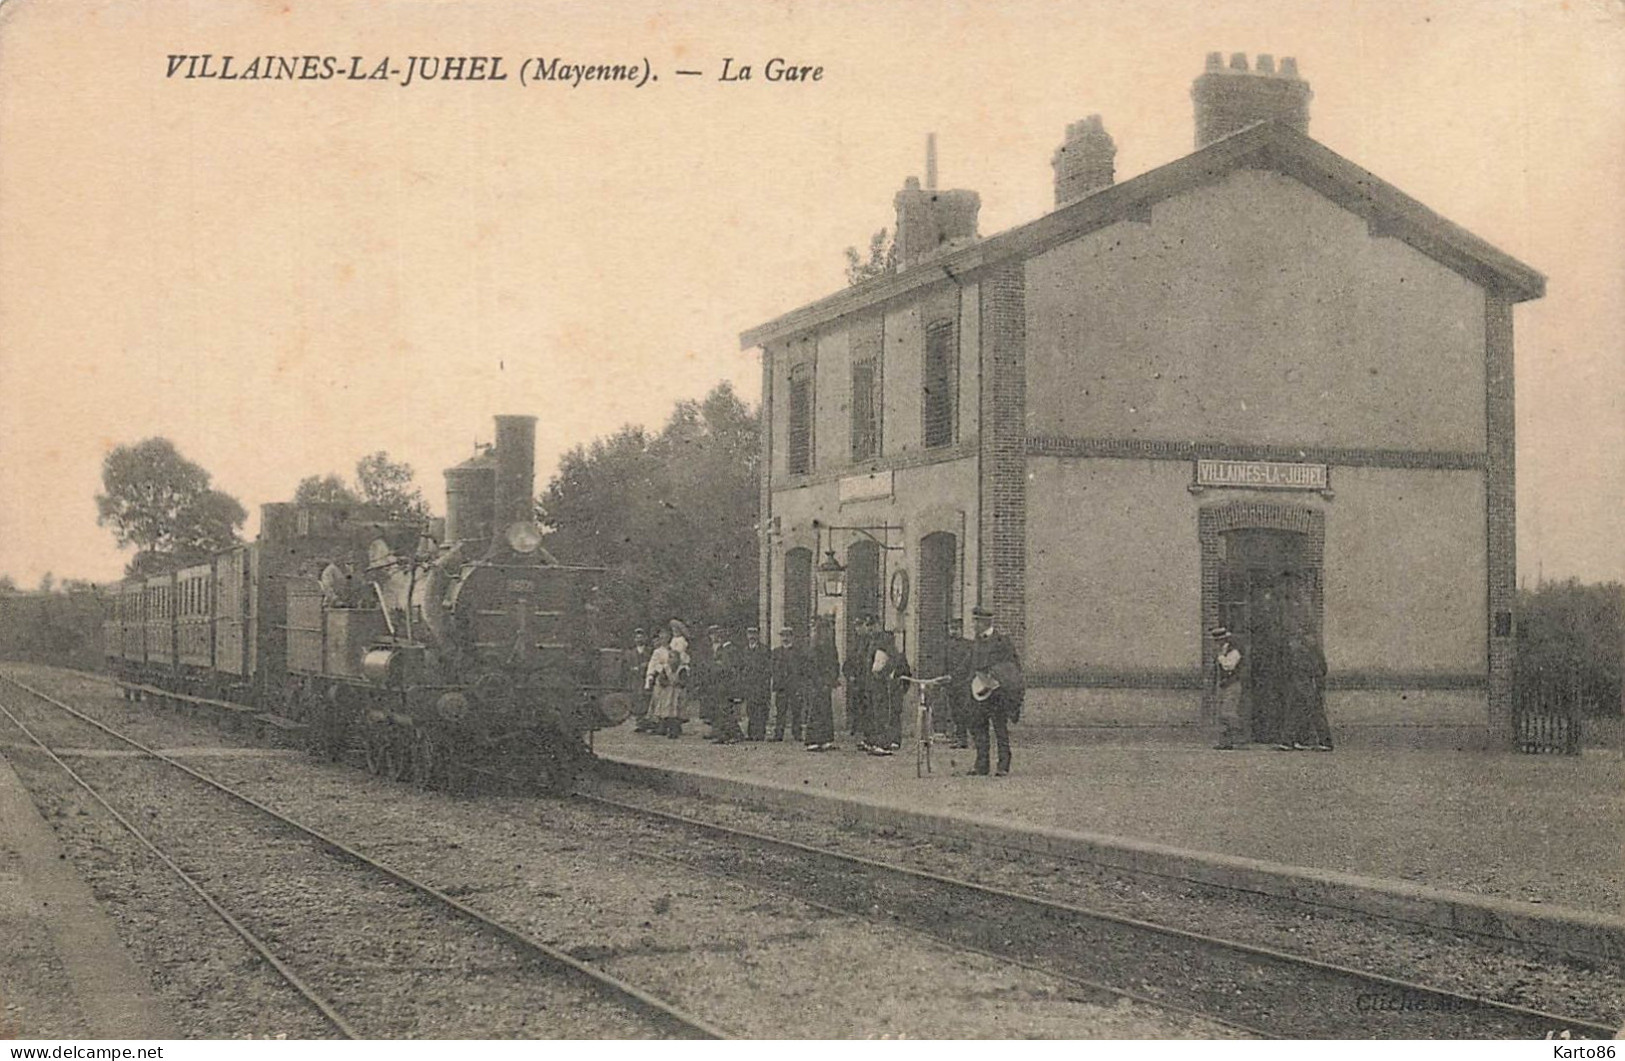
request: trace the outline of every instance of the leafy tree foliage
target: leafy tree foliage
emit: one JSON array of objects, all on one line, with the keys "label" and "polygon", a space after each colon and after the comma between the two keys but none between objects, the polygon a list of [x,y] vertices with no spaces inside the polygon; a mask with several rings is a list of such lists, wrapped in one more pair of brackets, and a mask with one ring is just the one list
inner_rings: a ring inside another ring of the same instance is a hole
[{"label": "leafy tree foliage", "polygon": [[1519,704],[1531,708],[1567,710],[1590,715],[1618,715],[1621,711],[1622,666],[1625,658],[1625,584],[1584,584],[1571,580],[1543,584],[1533,591],[1523,590],[1518,593],[1516,688]]},{"label": "leafy tree foliage", "polygon": [[296,488],[293,501],[300,504],[321,503],[359,502],[359,498],[340,476],[329,472],[326,476],[311,475],[300,481]]},{"label": "leafy tree foliage", "polygon": [[293,498],[296,503],[365,503],[382,508],[388,519],[420,520],[428,518],[429,510],[420,490],[414,483],[414,471],[410,464],[393,461],[386,451],[379,451],[359,459],[355,468],[355,486],[351,485],[336,473],[308,476],[299,482]]},{"label": "leafy tree foliage", "polygon": [[866,260],[854,247],[845,248],[846,270],[849,285],[856,286],[875,278],[893,273],[896,269],[896,243],[889,237],[887,229],[883,228],[872,234]]},{"label": "leafy tree foliage", "polygon": [[384,450],[360,458],[356,466],[357,492],[363,502],[383,508],[390,518],[420,520],[428,518],[429,509],[420,489],[414,484],[414,470],[409,463],[392,461]]},{"label": "leafy tree foliage", "polygon": [[103,461],[103,494],[97,495],[98,523],[111,527],[120,547],[138,549],[125,572],[131,577],[195,561],[238,542],[237,530],[246,519],[246,511],[234,498],[211,488],[209,472],[181,455],[169,440],[159,437],[115,448]]},{"label": "leafy tree foliage", "polygon": [[757,415],[723,382],[702,400],[681,402],[658,436],[633,425],[567,453],[539,503],[538,513],[548,531],[546,547],[563,562],[610,568],[602,617],[609,632],[628,639],[631,629],[679,617],[699,626],[716,621],[736,633],[756,619],[759,432]]}]

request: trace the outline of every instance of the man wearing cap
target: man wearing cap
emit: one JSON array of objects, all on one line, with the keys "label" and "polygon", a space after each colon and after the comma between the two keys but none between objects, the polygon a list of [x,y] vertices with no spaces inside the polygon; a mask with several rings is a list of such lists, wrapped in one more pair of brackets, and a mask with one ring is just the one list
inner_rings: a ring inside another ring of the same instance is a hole
[{"label": "man wearing cap", "polygon": [[801,741],[808,697],[808,668],[806,654],[797,643],[793,627],[786,625],[780,629],[781,646],[772,652],[772,686],[776,703],[772,741],[783,742],[787,728],[793,740]]},{"label": "man wearing cap", "polygon": [[738,651],[739,691],[743,700],[746,719],[746,740],[759,742],[765,739],[772,691],[772,667],[770,649],[761,641],[759,628],[752,626],[746,630],[746,644]]},{"label": "man wearing cap", "polygon": [[1215,712],[1219,730],[1219,740],[1214,746],[1216,750],[1232,750],[1247,742],[1242,713],[1243,679],[1244,656],[1229,630],[1222,625],[1210,629],[1209,634],[1215,645],[1213,676],[1215,695]]},{"label": "man wearing cap", "polygon": [[712,640],[711,680],[713,704],[713,732],[711,739],[720,744],[740,743],[745,737],[740,725],[740,709],[744,699],[740,682],[741,676],[738,647],[722,633],[720,627],[713,626],[709,632]]},{"label": "man wearing cap", "polygon": [[[842,664],[842,673],[845,689],[846,719],[850,736],[862,737],[869,712],[869,676],[873,655],[872,634],[872,617],[861,614],[855,621],[849,652]],[[860,739],[860,748],[867,743]]]},{"label": "man wearing cap", "polygon": [[690,649],[691,671],[689,686],[690,693],[696,702],[699,718],[711,727],[710,737],[714,739],[718,734],[718,717],[723,684],[717,663],[716,655],[721,643],[721,631],[718,625],[712,624],[707,627],[705,636]]},{"label": "man wearing cap", "polygon": [[1012,644],[1004,634],[993,627],[993,610],[978,604],[972,612],[976,634],[969,651],[971,732],[977,753],[973,773],[985,776],[989,774],[991,744],[989,728],[997,742],[998,758],[995,773],[999,776],[1008,775],[1012,763],[1008,724],[1019,719],[1024,691],[1024,681],[1019,660]]},{"label": "man wearing cap", "polygon": [[[627,654],[626,663],[635,685],[642,687],[645,683],[648,666],[652,651],[645,629],[640,627],[633,631],[634,646]],[[647,694],[636,699],[633,711],[636,720],[634,726],[636,732],[645,733],[654,732],[655,728],[649,709],[649,698]]]}]

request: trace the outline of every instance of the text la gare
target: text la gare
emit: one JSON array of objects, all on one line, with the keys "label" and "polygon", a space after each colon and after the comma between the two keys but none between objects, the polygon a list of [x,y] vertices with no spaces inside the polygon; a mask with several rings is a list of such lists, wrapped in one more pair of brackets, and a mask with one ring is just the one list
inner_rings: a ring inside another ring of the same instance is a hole
[{"label": "text la gare", "polygon": [[[763,64],[762,79],[769,82],[789,82],[798,83],[823,81],[824,66],[793,63],[780,57],[774,57]],[[723,82],[741,82],[755,80],[752,65],[737,63],[732,57],[723,58],[723,65],[719,80]]]}]

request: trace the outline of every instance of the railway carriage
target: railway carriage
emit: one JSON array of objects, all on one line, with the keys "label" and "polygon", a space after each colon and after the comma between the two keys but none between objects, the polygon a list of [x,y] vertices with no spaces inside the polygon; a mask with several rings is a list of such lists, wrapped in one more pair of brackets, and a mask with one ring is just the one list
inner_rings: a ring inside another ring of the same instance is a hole
[{"label": "railway carriage", "polygon": [[589,754],[585,738],[592,730],[624,721],[635,693],[620,651],[596,648],[592,601],[605,572],[557,563],[543,548],[533,512],[534,417],[498,416],[496,447],[447,472],[448,512],[443,528],[388,518],[376,509],[354,504],[270,504],[263,506],[259,540],[212,555],[208,561],[117,587],[116,633],[106,641],[110,671],[130,688],[140,684],[249,706],[283,728],[304,727],[313,749],[337,758],[358,747],[371,770],[396,778],[460,788],[483,774],[565,789]]}]

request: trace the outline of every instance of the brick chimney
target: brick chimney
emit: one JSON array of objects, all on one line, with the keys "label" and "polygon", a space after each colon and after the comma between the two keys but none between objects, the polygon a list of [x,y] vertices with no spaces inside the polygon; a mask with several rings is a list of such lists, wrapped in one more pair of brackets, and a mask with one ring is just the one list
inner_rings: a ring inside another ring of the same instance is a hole
[{"label": "brick chimney", "polygon": [[1295,58],[1282,58],[1278,71],[1273,56],[1260,54],[1253,70],[1249,70],[1246,53],[1234,53],[1226,67],[1220,52],[1208,54],[1205,72],[1194,80],[1191,92],[1195,107],[1195,142],[1198,149],[1260,121],[1273,120],[1308,134],[1309,102],[1313,95],[1308,83],[1300,78]]},{"label": "brick chimney", "polygon": [[910,176],[893,200],[896,212],[895,240],[896,262],[899,271],[908,268],[941,251],[964,245],[977,239],[980,198],[977,192],[966,190],[939,191],[936,187],[936,164],[935,135],[931,134],[927,140],[926,186],[922,188],[918,178]]},{"label": "brick chimney", "polygon": [[1096,114],[1068,125],[1065,140],[1053,155],[1055,207],[1060,208],[1114,183],[1115,142],[1105,130],[1100,115]]}]

